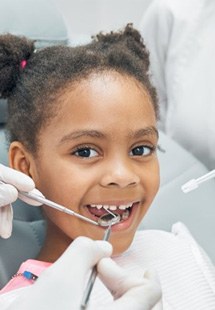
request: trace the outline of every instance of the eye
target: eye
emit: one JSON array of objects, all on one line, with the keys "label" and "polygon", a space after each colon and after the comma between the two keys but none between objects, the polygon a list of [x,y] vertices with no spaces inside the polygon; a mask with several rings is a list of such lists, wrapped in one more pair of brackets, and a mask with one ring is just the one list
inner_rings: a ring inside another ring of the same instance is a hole
[{"label": "eye", "polygon": [[79,148],[75,151],[72,154],[78,157],[90,158],[98,156],[97,150],[96,152],[94,149],[87,147],[82,147],[84,148]]},{"label": "eye", "polygon": [[146,146],[142,145],[144,146],[138,146],[134,148],[131,150],[130,155],[135,156],[147,156],[154,152],[155,148],[150,146]]}]

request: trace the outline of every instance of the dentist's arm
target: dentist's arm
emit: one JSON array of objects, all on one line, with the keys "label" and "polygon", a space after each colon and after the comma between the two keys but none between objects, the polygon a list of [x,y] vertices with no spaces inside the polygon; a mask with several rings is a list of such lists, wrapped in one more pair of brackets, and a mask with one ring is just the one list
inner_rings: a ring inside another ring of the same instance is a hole
[{"label": "dentist's arm", "polygon": [[[13,212],[11,204],[18,198],[18,190],[28,192],[34,190],[35,185],[32,179],[26,175],[20,172],[0,164],[0,181],[3,181],[5,184],[0,183],[0,237],[5,238],[9,238],[12,232],[12,228]],[[39,205],[37,202],[35,205]],[[26,198],[26,202],[28,202],[27,200]]]}]

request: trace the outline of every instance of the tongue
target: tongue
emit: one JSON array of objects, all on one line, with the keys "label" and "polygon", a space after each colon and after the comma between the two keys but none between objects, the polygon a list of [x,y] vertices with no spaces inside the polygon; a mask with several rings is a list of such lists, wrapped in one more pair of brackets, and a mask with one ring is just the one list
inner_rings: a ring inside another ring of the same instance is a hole
[{"label": "tongue", "polygon": [[[102,216],[103,215],[108,213],[104,208],[98,209],[96,207],[92,207],[88,205],[87,207],[90,213],[98,217]],[[117,210],[112,211],[111,209],[110,211],[116,214],[122,215],[121,214],[126,210],[115,209]]]}]

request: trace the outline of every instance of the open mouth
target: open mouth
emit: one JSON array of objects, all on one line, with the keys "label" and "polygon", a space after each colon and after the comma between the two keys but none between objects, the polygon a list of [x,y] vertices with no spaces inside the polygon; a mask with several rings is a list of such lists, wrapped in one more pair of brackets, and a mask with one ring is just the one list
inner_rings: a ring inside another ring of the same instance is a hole
[{"label": "open mouth", "polygon": [[107,210],[111,211],[111,212],[120,216],[120,222],[124,221],[128,219],[131,213],[134,206],[135,204],[136,206],[137,202],[130,202],[132,203],[117,205],[108,205],[96,204],[86,205],[86,207],[94,219],[94,220],[98,221],[98,217],[99,218],[109,212]]}]

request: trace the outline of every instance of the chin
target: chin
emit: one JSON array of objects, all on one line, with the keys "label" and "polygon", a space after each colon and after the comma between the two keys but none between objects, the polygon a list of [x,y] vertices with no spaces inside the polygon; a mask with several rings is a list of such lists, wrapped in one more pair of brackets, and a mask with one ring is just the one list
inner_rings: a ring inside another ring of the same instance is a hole
[{"label": "chin", "polygon": [[110,243],[112,244],[113,248],[113,256],[117,256],[121,254],[127,250],[130,246],[133,240],[134,236],[134,234],[129,238],[125,238],[121,236],[122,237],[110,238]]}]

